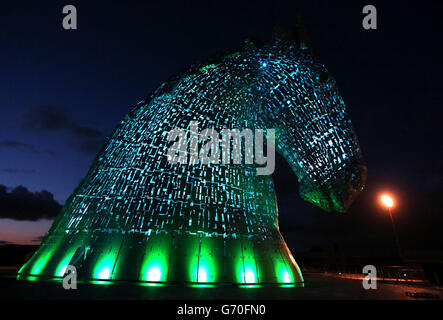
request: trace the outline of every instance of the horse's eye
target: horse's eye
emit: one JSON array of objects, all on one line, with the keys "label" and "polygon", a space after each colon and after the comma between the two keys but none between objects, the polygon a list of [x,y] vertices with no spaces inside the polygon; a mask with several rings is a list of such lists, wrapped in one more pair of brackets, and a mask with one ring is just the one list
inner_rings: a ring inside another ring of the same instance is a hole
[{"label": "horse's eye", "polygon": [[329,79],[329,74],[326,72],[322,72],[318,77],[319,82],[323,83],[324,85]]}]

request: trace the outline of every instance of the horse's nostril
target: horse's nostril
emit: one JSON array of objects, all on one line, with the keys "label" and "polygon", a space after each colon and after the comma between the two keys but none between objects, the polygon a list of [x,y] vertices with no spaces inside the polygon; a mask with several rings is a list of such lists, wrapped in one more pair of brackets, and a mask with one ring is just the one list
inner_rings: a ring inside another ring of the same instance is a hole
[{"label": "horse's nostril", "polygon": [[345,212],[351,205],[354,200],[362,190],[364,186],[366,178],[366,166],[361,164],[355,164],[347,173],[342,176],[342,179],[338,179],[335,183],[331,189],[330,193],[331,201],[331,206],[333,210],[340,212]]},{"label": "horse's nostril", "polygon": [[348,193],[347,198],[344,202],[344,206],[345,208],[349,208],[349,207],[357,196],[363,189],[366,181],[366,174],[367,170],[365,165],[360,164],[351,171],[351,175],[348,181]]}]

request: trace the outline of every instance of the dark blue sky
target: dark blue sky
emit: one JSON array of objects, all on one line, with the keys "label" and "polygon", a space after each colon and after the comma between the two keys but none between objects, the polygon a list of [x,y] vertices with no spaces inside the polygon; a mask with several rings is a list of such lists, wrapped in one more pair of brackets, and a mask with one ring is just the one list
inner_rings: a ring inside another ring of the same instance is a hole
[{"label": "dark blue sky", "polygon": [[[151,4],[146,2],[50,1],[37,4],[23,2],[0,5],[0,184],[10,189],[22,184],[31,192],[47,189],[59,203],[63,203],[87,171],[101,142],[132,108],[140,100],[170,76],[222,50],[241,46],[248,35],[270,40],[275,25],[280,24],[291,27],[297,12],[302,12],[314,50],[336,79],[360,141],[369,171],[367,188],[347,215],[341,216],[326,213],[302,201],[298,196],[296,177],[281,160],[275,176],[282,231],[294,248],[307,249],[315,245],[327,247],[334,243],[344,246],[376,244],[382,246],[392,240],[388,221],[375,203],[377,194],[385,189],[399,197],[399,229],[406,245],[412,248],[439,247],[443,241],[431,231],[441,226],[441,199],[443,169],[441,141],[442,61],[442,3],[437,1],[424,1],[417,3],[370,1],[378,9],[378,30],[368,31],[362,28],[362,9],[366,1],[256,1],[249,3],[218,1],[204,1]],[[67,4],[76,5],[78,12],[78,30],[67,31],[62,28],[62,7]],[[10,220],[0,220],[0,241],[15,241],[4,232],[17,221],[10,213],[1,213]],[[38,220],[35,224],[33,238],[50,224],[50,220]]]}]

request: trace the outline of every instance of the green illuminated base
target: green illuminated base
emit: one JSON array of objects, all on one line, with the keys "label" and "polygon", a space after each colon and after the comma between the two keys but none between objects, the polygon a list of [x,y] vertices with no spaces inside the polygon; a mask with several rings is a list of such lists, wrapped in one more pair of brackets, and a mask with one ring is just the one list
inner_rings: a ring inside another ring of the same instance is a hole
[{"label": "green illuminated base", "polygon": [[299,268],[282,238],[261,240],[244,237],[211,237],[206,234],[172,234],[163,232],[154,234],[129,233],[125,235],[104,232],[98,233],[78,232],[74,234],[62,234],[49,236],[34,255],[19,271],[19,279],[31,280],[60,279],[64,276],[66,265],[74,265],[77,269],[78,279],[92,283],[124,281],[146,284],[178,283],[189,284],[239,284],[290,284],[304,282]]}]

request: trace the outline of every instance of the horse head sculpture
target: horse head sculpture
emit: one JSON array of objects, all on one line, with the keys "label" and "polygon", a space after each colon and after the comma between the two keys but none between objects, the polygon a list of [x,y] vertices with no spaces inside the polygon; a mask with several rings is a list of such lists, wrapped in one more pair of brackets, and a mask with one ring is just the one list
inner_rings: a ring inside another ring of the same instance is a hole
[{"label": "horse head sculpture", "polygon": [[[345,211],[364,185],[365,169],[357,140],[332,76],[301,42],[282,37],[270,44],[258,46],[249,41],[242,49],[215,57],[207,62],[195,65],[164,83],[132,111],[110,135],[85,177],[68,200],[38,250],[19,272],[20,278],[30,277],[58,279],[64,276],[68,265],[76,267],[80,278],[86,281],[105,280],[113,281],[219,283],[293,283],[303,281],[303,277],[278,228],[277,210],[274,187],[270,176],[256,174],[255,165],[226,163],[209,165],[201,163],[173,164],[166,157],[170,145],[166,137],[170,131],[181,127],[187,140],[192,146],[193,122],[204,128],[212,128],[220,132],[226,128],[275,128],[277,149],[289,163],[299,179],[301,197],[326,210]],[[195,152],[190,145],[182,154],[190,159]]]},{"label": "horse head sculpture", "polygon": [[278,53],[266,52],[265,48],[261,58],[264,74],[261,80],[263,86],[268,92],[261,101],[261,113],[266,115],[265,119],[260,119],[260,125],[274,128],[278,131],[277,148],[287,161],[296,174],[300,183],[300,194],[306,200],[328,211],[345,212],[355,197],[363,189],[366,173],[366,167],[362,158],[361,151],[343,101],[336,87],[335,81],[325,67],[312,55],[302,50],[281,49]]}]

